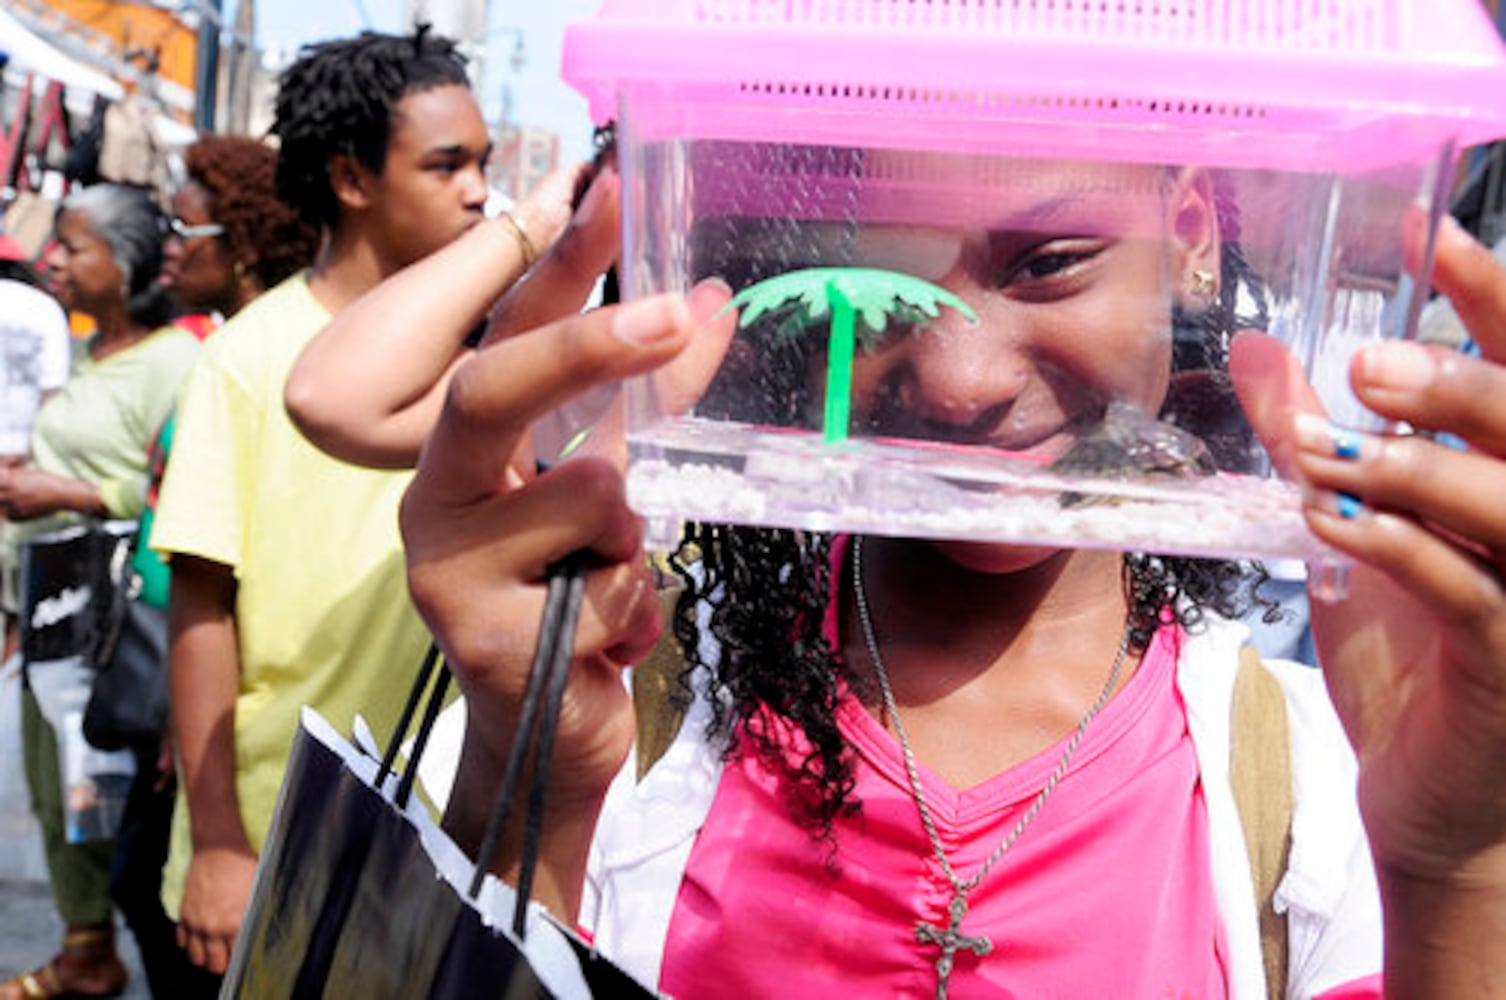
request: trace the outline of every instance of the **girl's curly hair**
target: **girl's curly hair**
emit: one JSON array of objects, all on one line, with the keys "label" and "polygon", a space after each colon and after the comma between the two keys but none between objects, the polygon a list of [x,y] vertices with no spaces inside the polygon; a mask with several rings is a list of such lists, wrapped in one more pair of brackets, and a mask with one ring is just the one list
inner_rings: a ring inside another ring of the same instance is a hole
[{"label": "girl's curly hair", "polygon": [[[669,563],[683,584],[670,626],[687,662],[676,697],[689,700],[689,674],[697,668],[708,670],[713,689],[726,697],[711,699],[712,715],[708,735],[732,752],[751,748],[787,779],[798,812],[816,836],[829,836],[834,820],[856,810],[852,758],[836,722],[842,659],[822,629],[825,611],[839,593],[840,583],[831,570],[832,535],[794,530],[690,523]],[[1186,628],[1197,628],[1209,612],[1235,618],[1254,603],[1270,604],[1255,592],[1265,577],[1263,570],[1234,562],[1128,553],[1124,558],[1123,581],[1130,608],[1130,650],[1142,653],[1167,615]],[[809,746],[804,756],[793,755],[779,733],[769,731],[764,710],[798,728]],[[707,628],[715,640],[716,655],[707,657],[699,640],[698,605],[711,609]]]},{"label": "girl's curly hair", "polygon": [[210,218],[226,228],[222,238],[233,260],[245,263],[265,288],[273,287],[311,263],[317,246],[318,233],[274,193],[277,152],[265,143],[245,136],[205,135],[193,143],[185,153],[186,176],[208,194]]},{"label": "girl's curly hair", "polygon": [[[708,736],[723,743],[727,753],[755,752],[788,781],[796,809],[816,837],[830,837],[835,819],[857,810],[852,756],[835,722],[842,660],[823,630],[824,613],[841,589],[831,567],[832,535],[807,531],[690,523],[669,563],[684,585],[670,626],[688,661],[677,697],[690,698],[690,672],[705,668],[721,698],[713,698]],[[1214,178],[1214,199],[1223,238],[1220,295],[1197,315],[1174,314],[1173,384],[1162,415],[1210,440],[1216,462],[1229,469],[1248,461],[1252,433],[1239,415],[1227,374],[1228,344],[1235,331],[1265,325],[1265,289],[1239,249],[1236,205],[1226,178]],[[1197,628],[1209,613],[1235,618],[1256,604],[1275,614],[1275,603],[1257,594],[1266,572],[1257,564],[1127,552],[1123,565],[1123,586],[1130,608],[1130,649],[1141,653],[1168,616],[1186,628]],[[810,414],[809,357],[799,353],[806,338],[774,337],[758,343],[742,337],[725,363],[702,406],[732,419],[748,419],[753,407],[761,410],[754,422],[795,425]],[[701,238],[700,249],[735,246],[739,236],[718,219]],[[790,724],[804,736],[803,756],[768,727],[770,718]],[[702,652],[698,608],[707,608],[716,655]],[[743,260],[754,273],[736,275],[735,287],[770,275],[756,272],[767,262]],[[1238,315],[1238,303],[1255,303],[1252,315]],[[801,238],[792,223],[787,242]],[[756,222],[766,237],[769,223]]]}]

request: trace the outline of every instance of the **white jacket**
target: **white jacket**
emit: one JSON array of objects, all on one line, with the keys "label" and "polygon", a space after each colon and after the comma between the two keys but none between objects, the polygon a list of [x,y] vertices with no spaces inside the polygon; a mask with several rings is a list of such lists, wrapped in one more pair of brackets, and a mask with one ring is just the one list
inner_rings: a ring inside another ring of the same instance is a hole
[{"label": "white jacket", "polygon": [[[1356,762],[1317,670],[1300,664],[1266,661],[1286,694],[1296,801],[1288,869],[1276,892],[1276,908],[1288,914],[1289,952],[1288,997],[1307,998],[1338,985],[1380,972],[1382,959],[1381,916],[1375,876],[1356,803]],[[657,984],[670,919],[692,846],[712,804],[721,771],[720,749],[703,739],[711,708],[702,696],[691,707],[674,742],[640,783],[632,756],[609,790],[592,848],[580,922],[594,932],[597,947],[646,985]],[[1213,620],[1184,644],[1176,674],[1203,780],[1211,837],[1214,886],[1229,948],[1230,996],[1237,1000],[1265,1000],[1266,988],[1249,858],[1229,779],[1232,698],[1240,648],[1248,636],[1243,625]]]}]

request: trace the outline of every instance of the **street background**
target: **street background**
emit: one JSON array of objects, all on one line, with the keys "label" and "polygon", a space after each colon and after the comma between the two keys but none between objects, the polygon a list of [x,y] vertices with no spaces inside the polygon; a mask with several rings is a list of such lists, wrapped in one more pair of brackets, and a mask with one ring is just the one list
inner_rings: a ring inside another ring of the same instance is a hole
[{"label": "street background", "polygon": [[[0,982],[30,970],[56,952],[62,938],[62,925],[52,901],[49,888],[44,880],[17,881],[0,878]],[[125,1000],[145,1000],[151,995],[142,972],[138,953],[129,932],[121,924],[118,928],[120,955],[130,972],[131,977],[126,988],[119,996]]]},{"label": "street background", "polygon": [[[19,731],[19,676],[14,668],[0,668],[0,983],[36,967],[58,951],[64,929],[51,898],[38,828],[30,812],[22,767]],[[120,953],[132,976],[121,998],[144,1000],[150,996],[131,934],[119,925]]]}]

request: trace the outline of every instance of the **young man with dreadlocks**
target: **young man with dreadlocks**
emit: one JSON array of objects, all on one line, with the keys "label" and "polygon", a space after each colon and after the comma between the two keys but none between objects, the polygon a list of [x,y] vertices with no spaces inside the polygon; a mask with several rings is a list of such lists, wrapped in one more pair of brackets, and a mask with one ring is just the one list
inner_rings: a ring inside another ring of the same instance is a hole
[{"label": "young man with dreadlocks", "polygon": [[379,731],[392,723],[402,698],[384,668],[420,658],[427,639],[406,595],[395,512],[408,475],[346,466],[311,448],[290,425],[281,402],[286,375],[303,346],[341,309],[377,283],[483,222],[488,134],[455,45],[423,28],[408,37],[368,34],[307,48],[281,78],[272,133],[281,141],[275,177],[279,195],[323,231],[323,245],[313,267],[260,296],[214,336],[181,401],[174,451],[163,486],[151,545],[171,559],[171,675],[173,727],[181,790],[162,897],[193,963],[222,974],[238,930],[302,705],[310,703],[345,726],[359,710]]}]

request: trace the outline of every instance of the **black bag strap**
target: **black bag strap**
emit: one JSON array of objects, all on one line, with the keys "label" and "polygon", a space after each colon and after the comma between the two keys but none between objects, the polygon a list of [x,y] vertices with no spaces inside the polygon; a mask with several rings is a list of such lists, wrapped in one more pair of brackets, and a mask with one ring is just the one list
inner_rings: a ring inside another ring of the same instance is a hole
[{"label": "black bag strap", "polygon": [[140,525],[138,521],[135,528],[128,535],[111,532],[103,523],[91,525],[91,544],[107,547],[105,563],[106,580],[100,581],[110,587],[110,601],[102,618],[100,631],[91,656],[91,663],[100,668],[108,666],[118,644],[130,603],[139,594],[139,582],[131,569],[140,537]]},{"label": "black bag strap", "polygon": [[[384,754],[374,783],[379,792],[394,770],[396,758],[405,739],[418,705],[439,664],[440,652],[437,644],[431,642]],[[413,749],[393,800],[399,808],[406,808],[417,773],[418,764],[426,748],[434,725],[443,706],[451,678],[446,668],[441,671],[428,700]]]},{"label": "black bag strap", "polygon": [[542,834],[542,821],[553,746],[584,590],[584,554],[578,553],[565,558],[552,569],[533,662],[516,733],[505,768],[502,786],[478,854],[476,872],[470,890],[473,898],[478,895],[509,818],[525,761],[532,747],[533,771],[528,801],[512,930],[520,939],[524,936],[526,915]]},{"label": "black bag strap", "polygon": [[[136,553],[140,544],[143,513],[134,522],[135,526],[125,544],[115,544],[112,549],[108,572],[112,593],[112,600],[91,662],[101,667],[107,666],[115,652],[126,617],[128,605],[140,594],[142,581],[132,570]],[[147,464],[152,465],[159,459],[165,463],[166,457],[163,433],[173,418],[170,414],[152,435]],[[95,525],[93,531],[96,542],[110,535],[102,523]]]},{"label": "black bag strap", "polygon": [[[512,811],[526,760],[532,755],[533,768],[524,823],[523,847],[512,925],[513,932],[520,940],[525,934],[527,909],[542,839],[542,825],[553,746],[584,592],[584,554],[575,554],[561,561],[551,572],[542,620],[518,727],[505,767],[502,783],[478,853],[469,895],[477,898]],[[392,801],[401,808],[407,806],[420,762],[452,680],[448,668],[440,670],[430,686],[442,655],[436,644],[430,645],[385,751],[375,783],[379,791],[395,769],[397,756],[426,688],[430,690],[414,745]]]}]

